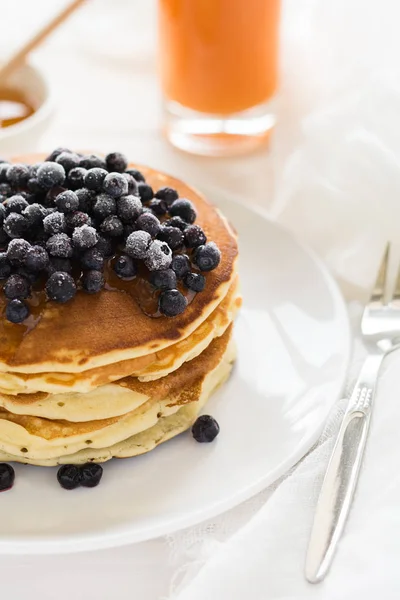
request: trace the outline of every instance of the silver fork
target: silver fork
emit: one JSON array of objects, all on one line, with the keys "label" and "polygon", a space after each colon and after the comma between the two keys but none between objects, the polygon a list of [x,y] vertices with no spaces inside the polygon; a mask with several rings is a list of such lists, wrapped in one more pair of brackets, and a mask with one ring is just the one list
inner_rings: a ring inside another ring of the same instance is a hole
[{"label": "silver fork", "polygon": [[331,565],[335,551],[349,513],[357,482],[367,439],[378,375],[384,357],[400,344],[400,269],[398,274],[394,292],[389,302],[385,302],[390,246],[388,245],[369,301],[363,312],[361,327],[363,339],[366,343],[369,351],[349,401],[327,469],[318,501],[307,553],[305,571],[306,579],[313,584],[324,579]]}]

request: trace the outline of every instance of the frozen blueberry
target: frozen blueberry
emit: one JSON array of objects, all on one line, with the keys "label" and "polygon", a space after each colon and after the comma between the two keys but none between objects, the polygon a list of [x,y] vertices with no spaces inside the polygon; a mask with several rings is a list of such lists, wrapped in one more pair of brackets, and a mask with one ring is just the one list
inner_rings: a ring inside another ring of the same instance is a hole
[{"label": "frozen blueberry", "polygon": [[153,213],[159,216],[162,216],[166,214],[167,210],[167,206],[165,201],[160,199],[152,199],[149,203],[148,207],[150,208]]},{"label": "frozen blueberry", "polygon": [[71,490],[75,489],[80,486],[81,482],[81,470],[79,466],[71,464],[67,464],[60,467],[57,473],[57,479],[61,487],[67,490]]},{"label": "frozen blueberry", "polygon": [[92,294],[97,293],[104,287],[104,277],[101,271],[97,270],[91,270],[85,272],[82,277],[82,286],[85,291]]},{"label": "frozen blueberry", "polygon": [[117,208],[115,199],[109,195],[104,193],[100,193],[97,197],[93,206],[93,215],[99,219],[103,219],[107,217],[116,213],[116,208]]},{"label": "frozen blueberry", "polygon": [[45,160],[47,162],[54,162],[59,155],[64,152],[71,153],[71,152],[72,151],[67,148],[61,147],[57,147],[59,148],[54,149],[50,154]]},{"label": "frozen blueberry", "polygon": [[98,249],[94,248],[89,248],[91,249],[85,251],[81,258],[82,265],[85,269],[92,270],[97,270],[102,271],[104,267],[104,256]]},{"label": "frozen blueberry", "polygon": [[2,196],[8,197],[14,194],[11,186],[7,183],[0,183],[0,192]]},{"label": "frozen blueberry", "polygon": [[64,151],[56,157],[55,162],[63,166],[66,173],[68,173],[72,169],[78,167],[80,161],[80,157],[76,153]]},{"label": "frozen blueberry", "polygon": [[114,172],[123,173],[126,169],[128,165],[128,161],[124,155],[118,152],[114,152],[107,155],[105,159],[107,168],[109,172]]},{"label": "frozen blueberry", "polygon": [[150,277],[150,283],[158,289],[175,289],[177,286],[177,280],[175,272],[170,268],[168,269],[160,270],[151,272]]},{"label": "frozen blueberry", "polygon": [[124,223],[128,223],[132,222],[141,214],[142,210],[142,204],[140,200],[137,196],[133,195],[127,195],[118,199],[117,204],[117,213],[120,218]]},{"label": "frozen blueberry", "polygon": [[61,258],[70,258],[73,254],[73,250],[71,238],[67,234],[63,233],[59,233],[53,235],[48,239],[46,244],[46,248],[50,255]]},{"label": "frozen blueberry", "polygon": [[62,186],[56,186],[47,191],[43,204],[50,208],[55,208],[54,205],[56,197],[63,192],[66,191],[66,188]]},{"label": "frozen blueberry", "polygon": [[15,477],[15,471],[11,465],[4,463],[0,463],[0,492],[5,491],[11,489],[14,483]]},{"label": "frozen blueberry", "polygon": [[113,216],[106,217],[100,226],[100,230],[105,234],[109,235],[111,237],[118,237],[123,235],[124,229],[122,221],[116,216],[112,215]]},{"label": "frozen blueberry", "polygon": [[74,247],[80,250],[86,250],[95,246],[98,240],[98,236],[95,228],[84,224],[84,225],[75,228],[72,234],[72,240]]},{"label": "frozen blueberry", "polygon": [[206,282],[205,278],[202,274],[198,273],[188,273],[184,278],[184,285],[189,289],[196,292],[200,292],[204,290]]},{"label": "frozen blueberry", "polygon": [[[7,303],[6,310],[6,316],[7,320],[13,323],[22,323],[29,315],[29,310],[26,304],[22,301],[18,299],[13,299]],[[0,477],[0,492],[1,490],[1,475]]]},{"label": "frozen blueberry", "polygon": [[92,488],[97,486],[100,482],[103,474],[103,469],[100,464],[92,463],[87,463],[80,467],[80,477],[81,475],[80,483],[82,487]]},{"label": "frozen blueberry", "polygon": [[172,252],[170,248],[166,243],[159,240],[154,240],[150,245],[148,249],[144,260],[145,264],[150,271],[165,269],[169,268],[171,264],[172,260]]},{"label": "frozen blueberry", "polygon": [[184,232],[185,244],[187,247],[192,248],[205,244],[207,240],[206,236],[202,228],[197,225],[191,225],[186,228]]},{"label": "frozen blueberry", "polygon": [[216,438],[220,431],[219,423],[212,417],[208,415],[203,415],[198,417],[192,427],[192,434],[195,440],[200,443],[207,443],[211,442]]},{"label": "frozen blueberry", "polygon": [[9,183],[16,187],[25,187],[26,184],[30,176],[30,171],[28,166],[23,164],[13,164],[8,167],[7,172],[7,179]]},{"label": "frozen blueberry", "polygon": [[79,189],[83,188],[84,184],[85,177],[87,173],[87,170],[81,167],[75,167],[70,170],[67,177],[66,182],[68,188],[75,191]]},{"label": "frozen blueberry", "polygon": [[175,189],[167,187],[165,187],[158,190],[155,195],[155,198],[159,199],[164,200],[168,207],[169,206],[176,200],[179,198],[178,192]]},{"label": "frozen blueberry", "polygon": [[148,184],[144,183],[139,183],[138,186],[138,193],[143,203],[148,202],[154,197],[153,189]]},{"label": "frozen blueberry", "polygon": [[11,213],[17,213],[21,214],[25,208],[29,205],[28,203],[21,194],[17,194],[10,197],[3,203],[6,211],[6,215],[9,215]]},{"label": "frozen blueberry", "polygon": [[74,192],[70,190],[66,190],[58,195],[55,199],[55,203],[59,211],[63,213],[70,213],[78,210],[79,204],[79,198]]},{"label": "frozen blueberry", "polygon": [[159,232],[161,227],[159,219],[153,214],[149,212],[145,212],[139,216],[136,222],[136,229],[141,230],[148,232],[152,237],[156,237]]},{"label": "frozen blueberry", "polygon": [[171,227],[167,225],[163,225],[158,235],[159,239],[166,242],[172,250],[176,250],[182,246],[184,241],[184,236],[183,232],[179,229],[175,227]]},{"label": "frozen blueberry", "polygon": [[106,165],[104,159],[101,158],[95,155],[91,154],[86,156],[81,157],[80,161],[79,166],[84,168],[87,169],[97,168],[101,168],[105,169]]},{"label": "frozen blueberry", "polygon": [[25,278],[18,274],[11,274],[7,280],[4,286],[4,292],[5,296],[9,299],[22,299],[27,298],[30,294],[30,287],[29,283]]},{"label": "frozen blueberry", "polygon": [[137,182],[145,182],[145,178],[141,172],[135,169],[126,169],[126,173],[130,174]]},{"label": "frozen blueberry", "polygon": [[221,257],[221,253],[218,247],[213,241],[204,245],[198,246],[195,250],[193,256],[193,262],[198,266],[200,270],[205,272],[210,271],[214,269],[219,265]]},{"label": "frozen blueberry", "polygon": [[62,165],[52,162],[44,162],[38,169],[37,174],[37,178],[40,185],[41,186],[46,189],[49,189],[56,186],[60,186],[64,183],[65,179],[65,171]]},{"label": "frozen blueberry", "polygon": [[57,302],[64,303],[68,301],[74,297],[77,291],[75,282],[72,276],[65,272],[54,272],[49,278],[46,284],[46,292],[49,298]]},{"label": "frozen blueberry", "polygon": [[127,181],[128,183],[128,194],[137,194],[137,183],[135,179],[128,173],[123,173],[123,175]]},{"label": "frozen blueberry", "polygon": [[77,196],[79,201],[79,210],[86,213],[90,213],[95,200],[96,200],[96,196],[94,192],[89,190],[85,188],[81,188],[74,191]]},{"label": "frozen blueberry", "polygon": [[174,256],[172,260],[171,267],[175,272],[178,279],[183,279],[191,270],[191,264],[188,256],[184,254],[179,254]]},{"label": "frozen blueberry", "polygon": [[37,272],[43,270],[47,268],[49,264],[49,258],[48,254],[46,250],[40,246],[36,245],[30,247],[28,251],[26,256],[25,263],[26,268],[33,272]]},{"label": "frozen blueberry", "polygon": [[162,314],[168,317],[173,317],[183,313],[187,306],[187,300],[185,296],[180,292],[176,289],[164,290],[166,291],[161,292],[159,300],[159,309]]},{"label": "frozen blueberry", "polygon": [[51,275],[56,272],[65,272],[71,274],[72,272],[72,263],[70,259],[53,257],[51,257],[47,268],[47,274]]},{"label": "frozen blueberry", "polygon": [[7,257],[7,256],[6,252],[0,252],[0,279],[6,279],[11,273],[11,266]]},{"label": "frozen blueberry", "polygon": [[169,208],[169,212],[172,217],[176,216],[180,216],[183,220],[190,224],[191,224],[195,221],[197,214],[195,209],[193,205],[189,200],[183,198],[174,201]]},{"label": "frozen blueberry", "polygon": [[9,261],[12,265],[20,266],[24,264],[28,253],[31,247],[30,243],[24,239],[20,238],[17,238],[10,241],[7,250],[7,257]]},{"label": "frozen blueberry", "polygon": [[128,183],[125,177],[120,173],[109,173],[105,178],[103,182],[103,190],[113,198],[118,198],[127,194],[128,192]]},{"label": "frozen blueberry", "polygon": [[0,183],[5,183],[8,181],[7,178],[7,172],[10,165],[9,163],[1,163],[0,166]]},{"label": "frozen blueberry", "polygon": [[40,225],[43,221],[46,215],[46,211],[42,204],[37,203],[33,203],[28,206],[24,209],[22,213],[27,223],[28,228],[34,228]]},{"label": "frozen blueberry", "polygon": [[3,224],[4,232],[11,238],[16,238],[23,237],[23,234],[27,231],[28,225],[23,215],[16,213],[10,213],[5,219]]},{"label": "frozen blueberry", "polygon": [[41,195],[44,191],[42,187],[40,185],[36,177],[31,177],[27,182],[26,186],[28,191],[32,193],[33,194],[37,194]]},{"label": "frozen blueberry", "polygon": [[134,277],[136,275],[137,269],[136,265],[134,261],[130,256],[126,255],[120,255],[116,260],[113,266],[115,273],[121,278],[125,279]]},{"label": "frozen blueberry", "polygon": [[125,252],[130,256],[137,259],[144,259],[147,253],[149,247],[152,240],[150,234],[144,231],[134,231],[127,237],[126,241],[126,245]]},{"label": "frozen blueberry", "polygon": [[74,211],[76,212],[66,214],[65,216],[66,226],[71,230],[75,229],[76,227],[80,227],[84,225],[92,226],[92,221],[88,214],[84,212],[80,211]]},{"label": "frozen blueberry", "polygon": [[57,233],[62,233],[66,231],[66,223],[65,216],[62,212],[56,211],[47,215],[43,220],[43,227],[45,232],[50,235],[53,235]]},{"label": "frozen blueberry", "polygon": [[106,258],[112,257],[113,253],[113,246],[112,241],[108,238],[100,234],[98,234],[98,241],[95,247],[101,254],[103,256]]},{"label": "frozen blueberry", "polygon": [[96,167],[88,170],[85,177],[84,184],[88,189],[95,191],[100,191],[102,188],[104,180],[108,173],[105,169],[100,168]]}]

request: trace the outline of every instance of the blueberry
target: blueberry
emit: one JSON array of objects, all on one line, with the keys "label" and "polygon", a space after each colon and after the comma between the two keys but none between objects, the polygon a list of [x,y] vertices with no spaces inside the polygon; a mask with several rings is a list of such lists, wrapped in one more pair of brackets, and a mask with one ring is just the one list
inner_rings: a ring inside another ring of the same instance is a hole
[{"label": "blueberry", "polygon": [[47,268],[47,274],[51,275],[56,272],[65,272],[71,274],[72,272],[72,264],[71,260],[64,258],[50,257],[49,264]]},{"label": "blueberry", "polygon": [[14,194],[11,186],[7,183],[0,183],[0,193],[4,196],[8,197]]},{"label": "blueberry", "polygon": [[93,294],[98,293],[104,286],[105,280],[104,282],[104,277],[101,271],[97,270],[91,270],[85,272],[82,277],[82,286],[84,290],[88,293]]},{"label": "blueberry", "polygon": [[171,267],[175,272],[178,279],[183,279],[191,270],[191,264],[188,256],[184,254],[179,254],[174,256],[172,260]]},{"label": "blueberry", "polygon": [[45,198],[45,201],[43,202],[47,207],[51,208],[55,208],[54,205],[56,197],[61,193],[66,191],[66,188],[61,186],[56,186],[47,191]]},{"label": "blueberry", "polygon": [[25,261],[26,268],[32,271],[37,272],[43,270],[47,268],[49,264],[49,258],[48,254],[46,250],[40,246],[36,245],[29,248]]},{"label": "blueberry", "polygon": [[69,213],[73,212],[77,210],[79,206],[79,198],[74,192],[70,190],[66,190],[58,195],[55,199],[55,203],[59,211],[63,213]]},{"label": "blueberry", "polygon": [[65,171],[62,165],[52,162],[44,162],[38,169],[37,174],[37,178],[39,183],[43,188],[48,189],[56,186],[60,186],[64,183],[65,179]]},{"label": "blueberry", "polygon": [[187,304],[187,300],[183,294],[176,289],[172,289],[161,292],[159,300],[159,309],[162,314],[168,317],[173,317],[178,315],[182,313],[186,308]]},{"label": "blueberry", "polygon": [[130,256],[137,259],[144,259],[147,253],[149,247],[152,240],[150,234],[144,231],[135,231],[127,237],[126,244],[125,252]]},{"label": "blueberry", "polygon": [[48,239],[46,244],[46,248],[50,255],[61,258],[70,258],[73,254],[73,250],[71,238],[67,234],[63,233],[59,233],[53,235]]},{"label": "blueberry", "polygon": [[219,433],[220,429],[219,425],[216,420],[212,417],[208,415],[203,415],[198,417],[192,427],[192,434],[195,440],[200,443],[207,443],[212,442],[216,438]]},{"label": "blueberry", "polygon": [[96,199],[92,210],[94,216],[100,219],[104,219],[108,216],[115,214],[117,207],[115,199],[107,194],[103,193],[98,195]]},{"label": "blueberry", "polygon": [[15,478],[15,473],[13,468],[10,464],[2,463],[0,465],[0,491],[5,491],[9,489],[13,486]]},{"label": "blueberry", "polygon": [[128,161],[124,155],[118,152],[114,152],[107,155],[105,159],[107,168],[109,172],[114,172],[123,173],[126,169],[128,165]]},{"label": "blueberry", "polygon": [[28,253],[31,247],[30,243],[24,239],[20,238],[16,238],[11,240],[8,246],[7,251],[7,257],[9,261],[12,265],[20,266],[24,264]]},{"label": "blueberry", "polygon": [[7,178],[7,172],[10,165],[9,163],[1,163],[0,166],[0,183],[5,183],[8,181]]},{"label": "blueberry", "polygon": [[111,240],[104,236],[100,234],[98,236],[98,241],[95,247],[100,253],[103,256],[107,258],[111,257],[113,254],[113,245]]},{"label": "blueberry", "polygon": [[184,236],[183,232],[179,229],[175,227],[171,227],[167,225],[163,225],[158,235],[159,239],[166,242],[172,250],[176,250],[182,246],[184,241]]},{"label": "blueberry", "polygon": [[195,221],[197,214],[195,209],[193,205],[189,200],[183,198],[174,201],[169,208],[169,212],[171,216],[179,216],[185,221],[190,224],[191,224]]},{"label": "blueberry", "polygon": [[101,168],[105,169],[106,165],[104,159],[92,154],[92,155],[85,156],[81,157],[80,161],[79,166],[84,168],[86,169],[97,168]]},{"label": "blueberry", "polygon": [[79,189],[83,188],[84,184],[85,177],[87,173],[87,170],[81,167],[75,167],[70,170],[67,177],[66,182],[68,188],[75,191]]},{"label": "blueberry", "polygon": [[44,191],[42,187],[40,185],[36,177],[30,177],[26,184],[27,190],[33,194],[39,194],[41,195]]},{"label": "blueberry", "polygon": [[118,199],[117,204],[117,213],[121,220],[125,223],[129,223],[135,220],[141,214],[142,210],[142,204],[140,200],[137,196],[131,195],[127,195]]},{"label": "blueberry", "polygon": [[89,248],[91,249],[85,251],[81,258],[82,265],[85,269],[92,270],[97,270],[102,271],[104,267],[104,257],[102,253],[98,249],[94,248]]},{"label": "blueberry", "polygon": [[145,182],[145,178],[141,172],[135,169],[126,169],[126,173],[130,174],[137,182]]},{"label": "blueberry", "polygon": [[161,227],[159,219],[156,216],[149,212],[143,212],[138,218],[136,222],[136,226],[138,230],[142,230],[148,232],[152,237],[156,237],[159,232]]},{"label": "blueberry", "polygon": [[59,147],[54,150],[51,153],[45,160],[47,162],[54,162],[59,155],[64,152],[69,153],[72,151],[67,148],[61,147]]},{"label": "blueberry", "polygon": [[28,227],[27,221],[25,219],[21,214],[16,213],[12,213],[6,217],[3,225],[4,231],[10,238],[16,238],[23,237],[23,235],[26,231]]},{"label": "blueberry", "polygon": [[154,199],[150,201],[148,206],[155,215],[161,216],[165,215],[167,211],[167,206],[165,201],[160,199]]},{"label": "blueberry", "polygon": [[56,157],[55,162],[61,165],[64,169],[67,174],[71,169],[78,167],[80,161],[80,157],[76,153],[64,151]]},{"label": "blueberry", "polygon": [[16,187],[25,187],[26,184],[30,176],[30,172],[29,167],[23,164],[13,164],[8,167],[7,172],[7,179],[9,183]]},{"label": "blueberry", "polygon": [[29,309],[26,304],[22,301],[18,299],[14,299],[7,303],[6,310],[6,316],[7,320],[13,323],[22,323],[29,315]]},{"label": "blueberry", "polygon": [[72,234],[72,239],[74,247],[80,250],[86,250],[95,246],[98,240],[98,236],[95,228],[87,225],[83,225],[75,228]]},{"label": "blueberry", "polygon": [[6,252],[0,252],[0,279],[6,279],[11,273],[11,266],[7,257],[7,256]]},{"label": "blueberry", "polygon": [[113,266],[114,271],[120,278],[125,279],[134,277],[136,275],[137,269],[136,265],[134,261],[130,256],[126,255],[122,255],[118,257]]},{"label": "blueberry", "polygon": [[62,488],[69,490],[72,490],[80,486],[81,482],[81,471],[79,467],[75,465],[71,464],[67,464],[60,467],[57,473],[57,479]]},{"label": "blueberry", "polygon": [[3,205],[6,211],[6,215],[13,213],[17,213],[21,214],[25,208],[27,208],[29,204],[28,203],[21,194],[17,194],[10,197],[6,200]]},{"label": "blueberry", "polygon": [[118,173],[109,173],[105,178],[103,182],[103,189],[106,193],[115,198],[126,195],[128,192],[128,183],[126,179],[122,174]]},{"label": "blueberry", "polygon": [[151,272],[150,277],[150,283],[158,289],[175,289],[177,286],[177,280],[175,272],[170,268],[168,269],[160,270]]},{"label": "blueberry", "polygon": [[196,292],[200,292],[204,290],[206,282],[205,278],[202,274],[196,273],[188,273],[184,278],[184,283],[187,288],[191,290]]},{"label": "blueberry", "polygon": [[150,245],[146,253],[144,261],[147,268],[151,271],[166,269],[171,265],[172,259],[172,251],[166,243],[159,240],[154,240]]},{"label": "blueberry", "polygon": [[27,223],[28,228],[33,228],[39,225],[43,222],[44,218],[46,215],[45,208],[41,204],[37,203],[33,203],[25,208],[22,213]]},{"label": "blueberry", "polygon": [[198,266],[200,270],[205,272],[210,271],[214,269],[218,266],[220,262],[221,256],[220,250],[214,242],[211,242],[204,245],[198,246],[194,252],[193,257],[193,262]]},{"label": "blueberry", "polygon": [[46,284],[46,290],[47,294],[50,299],[60,303],[65,303],[74,297],[76,293],[76,285],[72,276],[65,272],[54,272],[49,278]]},{"label": "blueberry", "polygon": [[165,224],[172,227],[176,227],[183,231],[188,227],[188,223],[183,220],[182,218],[178,216],[174,216],[169,219],[169,220],[165,222]]},{"label": "blueberry", "polygon": [[5,296],[9,299],[22,299],[27,298],[30,294],[30,287],[29,283],[25,278],[20,275],[16,274],[12,274],[6,281],[3,289]]},{"label": "blueberry", "polygon": [[128,173],[123,173],[123,175],[127,181],[128,183],[128,194],[137,194],[137,183],[135,179]]},{"label": "blueberry", "polygon": [[100,230],[111,237],[118,237],[123,235],[124,228],[122,222],[117,216],[113,215],[112,216],[106,217],[100,226]]},{"label": "blueberry", "polygon": [[65,215],[61,212],[56,211],[47,215],[43,220],[43,227],[45,232],[50,235],[53,235],[57,233],[62,233],[66,231],[66,222]]},{"label": "blueberry", "polygon": [[99,484],[103,474],[103,469],[101,465],[94,463],[87,463],[80,467],[81,474],[81,478],[80,482],[83,487],[91,488],[95,487]]},{"label": "blueberry", "polygon": [[96,196],[94,192],[89,190],[85,188],[80,188],[75,191],[79,201],[79,210],[86,213],[90,213],[95,200],[96,200]]},{"label": "blueberry", "polygon": [[206,236],[202,228],[197,225],[191,225],[186,228],[184,233],[185,243],[186,247],[193,248],[205,244],[207,240]]},{"label": "blueberry", "polygon": [[158,190],[155,195],[155,198],[159,199],[164,200],[168,207],[169,206],[176,200],[179,198],[178,192],[175,189],[167,187],[165,187]]},{"label": "blueberry", "polygon": [[100,168],[96,167],[88,170],[85,177],[84,184],[88,189],[95,191],[100,191],[102,188],[104,180],[108,173],[105,169]]},{"label": "blueberry", "polygon": [[88,214],[84,212],[80,211],[74,211],[76,212],[66,214],[65,217],[66,226],[71,230],[75,229],[76,227],[80,227],[84,225],[92,226],[92,221]]},{"label": "blueberry", "polygon": [[150,201],[154,196],[153,189],[148,184],[144,183],[139,183],[138,186],[138,193],[143,203]]}]

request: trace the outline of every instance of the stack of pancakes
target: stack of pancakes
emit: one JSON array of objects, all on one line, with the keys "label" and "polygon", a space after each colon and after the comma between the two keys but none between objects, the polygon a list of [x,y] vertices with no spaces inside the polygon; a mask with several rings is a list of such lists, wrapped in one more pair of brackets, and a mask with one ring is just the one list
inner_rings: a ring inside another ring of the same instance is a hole
[{"label": "stack of pancakes", "polygon": [[[31,315],[28,327],[21,328],[0,317],[0,459],[40,465],[105,461],[113,457],[129,457],[146,452],[190,427],[211,394],[229,375],[235,355],[232,343],[232,323],[241,302],[236,268],[237,248],[236,236],[223,216],[200,195],[180,181],[146,168],[139,167],[154,190],[167,186],[177,189],[181,197],[189,198],[195,204],[198,214],[197,222],[204,230],[209,240],[215,241],[221,250],[221,262],[215,270],[206,274],[206,286],[204,291],[196,295],[183,313],[174,318],[145,316],[133,297],[122,290],[103,289],[99,294],[89,295],[80,291],[72,301],[62,304],[47,302],[39,315]],[[17,162],[36,162],[39,157],[20,157]],[[4,300],[1,296],[0,303],[4,316]]]}]

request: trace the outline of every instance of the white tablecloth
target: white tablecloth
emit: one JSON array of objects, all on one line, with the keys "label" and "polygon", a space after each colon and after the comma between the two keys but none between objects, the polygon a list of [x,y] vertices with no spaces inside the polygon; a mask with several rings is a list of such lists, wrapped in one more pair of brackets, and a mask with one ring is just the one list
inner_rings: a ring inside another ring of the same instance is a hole
[{"label": "white tablecloth", "polygon": [[[245,202],[259,204],[312,245],[325,258],[339,280],[348,299],[363,299],[378,263],[385,239],[397,239],[399,218],[399,158],[398,93],[396,69],[398,12],[396,1],[338,0],[288,0],[285,5],[282,42],[282,82],[279,101],[280,120],[272,147],[248,157],[218,160],[188,156],[172,149],[160,135],[161,112],[155,65],[155,0],[91,0],[34,56],[49,78],[58,97],[57,111],[50,129],[35,146],[44,152],[55,146],[125,151],[130,158],[182,177],[194,183],[222,189]],[[288,527],[296,527],[293,509],[294,493],[306,498],[314,497],[323,469],[315,472],[300,469],[296,485],[274,486],[249,503],[210,523],[174,536],[124,548],[66,556],[42,557],[0,557],[1,598],[19,600],[29,595],[30,600],[109,598],[151,600],[169,597],[172,583],[178,584],[182,576],[191,577],[207,554],[216,557],[183,598],[197,598],[196,589],[204,591],[204,577],[211,577],[221,558],[220,546],[262,506],[270,506],[271,513],[263,513],[272,536],[277,534],[270,517],[280,500],[289,513],[278,521],[283,533],[277,549],[290,568],[279,571],[280,578],[294,578],[288,589],[271,580],[267,590],[249,592],[248,599],[307,598],[322,592],[304,585],[301,573],[305,535],[311,524],[312,508],[302,514],[304,530],[297,555],[290,552],[291,536]],[[0,48],[5,54],[65,0],[3,0]],[[213,587],[208,599],[232,600],[226,589],[218,595]],[[229,550],[247,549],[248,540],[239,536]],[[371,594],[364,598],[376,598],[382,575],[370,586]],[[393,598],[400,594],[400,579],[392,579]],[[342,586],[328,598],[348,598]],[[349,570],[342,572],[341,586],[350,581]],[[394,537],[381,552],[394,551]],[[320,465],[327,458],[328,445],[320,453]],[[390,513],[395,528],[400,511]]]}]

